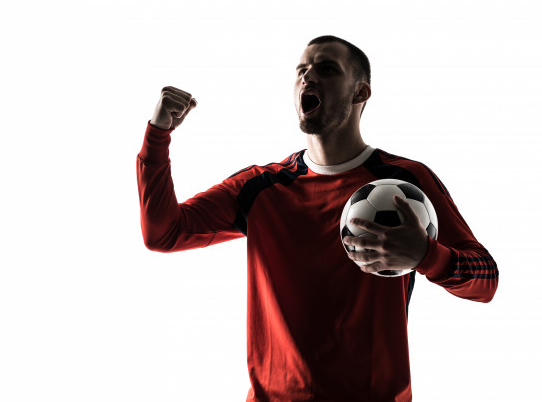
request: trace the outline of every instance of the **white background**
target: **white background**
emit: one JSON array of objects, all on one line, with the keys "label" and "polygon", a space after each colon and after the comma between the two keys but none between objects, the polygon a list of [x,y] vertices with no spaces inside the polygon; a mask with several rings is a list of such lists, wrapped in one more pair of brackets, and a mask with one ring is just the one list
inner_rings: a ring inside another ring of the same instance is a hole
[{"label": "white background", "polygon": [[207,249],[170,254],[153,253],[144,248],[140,230],[135,167],[145,128],[164,85],[173,85],[192,93],[200,103],[174,135],[170,152],[177,195],[181,201],[204,190],[247,165],[279,161],[306,146],[293,105],[294,70],[308,40],[330,33],[353,42],[367,53],[373,68],[372,94],[360,126],[366,143],[428,164],[444,182],[479,241],[490,250],[500,268],[500,286],[492,303],[484,304],[458,299],[419,275],[410,306],[409,335],[414,401],[531,401],[539,398],[541,319],[540,264],[539,158],[541,70],[540,11],[536,1],[284,1],[164,1],[124,0],[9,2],[0,13],[1,55],[1,134],[0,401],[244,401],[249,385],[246,364],[246,241],[239,240]]}]

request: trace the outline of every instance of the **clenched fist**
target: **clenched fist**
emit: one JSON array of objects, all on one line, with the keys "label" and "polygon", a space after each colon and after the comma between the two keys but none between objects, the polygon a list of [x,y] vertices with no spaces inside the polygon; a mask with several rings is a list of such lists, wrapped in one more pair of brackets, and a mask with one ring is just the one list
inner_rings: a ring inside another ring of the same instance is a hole
[{"label": "clenched fist", "polygon": [[191,94],[174,87],[169,86],[162,89],[160,99],[157,105],[153,116],[150,122],[152,125],[165,130],[174,129],[179,126],[188,114],[190,110],[197,106],[197,101],[193,98]]}]

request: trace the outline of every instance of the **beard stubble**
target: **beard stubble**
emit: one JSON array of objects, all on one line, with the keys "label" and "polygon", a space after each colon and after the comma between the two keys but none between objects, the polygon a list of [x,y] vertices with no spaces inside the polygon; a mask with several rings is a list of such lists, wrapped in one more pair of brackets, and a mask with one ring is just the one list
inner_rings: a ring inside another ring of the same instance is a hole
[{"label": "beard stubble", "polygon": [[335,103],[331,109],[325,115],[316,115],[304,120],[301,119],[301,115],[298,113],[300,120],[299,119],[300,128],[305,134],[314,135],[325,137],[332,135],[348,118],[352,110],[351,96],[346,96],[336,103]]}]

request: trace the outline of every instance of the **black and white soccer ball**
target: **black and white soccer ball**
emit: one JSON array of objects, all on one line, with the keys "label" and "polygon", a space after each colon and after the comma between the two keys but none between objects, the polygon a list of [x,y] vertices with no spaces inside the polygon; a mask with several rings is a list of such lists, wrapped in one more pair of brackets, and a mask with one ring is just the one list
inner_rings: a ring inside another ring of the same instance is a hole
[{"label": "black and white soccer ball", "polygon": [[[374,237],[374,235],[350,224],[350,220],[355,217],[369,220],[384,226],[399,226],[404,220],[403,214],[398,210],[393,202],[393,196],[396,194],[407,201],[417,215],[430,238],[436,239],[438,230],[437,216],[431,201],[417,186],[401,180],[393,179],[381,179],[367,184],[355,191],[346,203],[341,216],[340,225],[341,240],[346,236],[361,236]],[[374,275],[389,277],[404,275],[412,270],[383,270]],[[343,241],[345,251],[367,251],[367,249],[361,250],[357,247],[345,245]],[[360,266],[364,266],[366,262],[355,261]]]}]

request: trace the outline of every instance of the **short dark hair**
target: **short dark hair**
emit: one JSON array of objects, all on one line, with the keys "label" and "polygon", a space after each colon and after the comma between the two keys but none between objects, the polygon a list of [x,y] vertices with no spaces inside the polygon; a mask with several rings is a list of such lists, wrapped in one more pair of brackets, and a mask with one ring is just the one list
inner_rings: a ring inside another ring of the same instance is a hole
[{"label": "short dark hair", "polygon": [[354,71],[354,76],[357,81],[362,81],[365,79],[370,86],[371,76],[370,63],[364,52],[360,49],[346,40],[330,35],[325,35],[313,39],[306,45],[309,46],[315,44],[322,44],[332,42],[338,42],[344,44],[348,48],[350,59],[352,63]]}]

